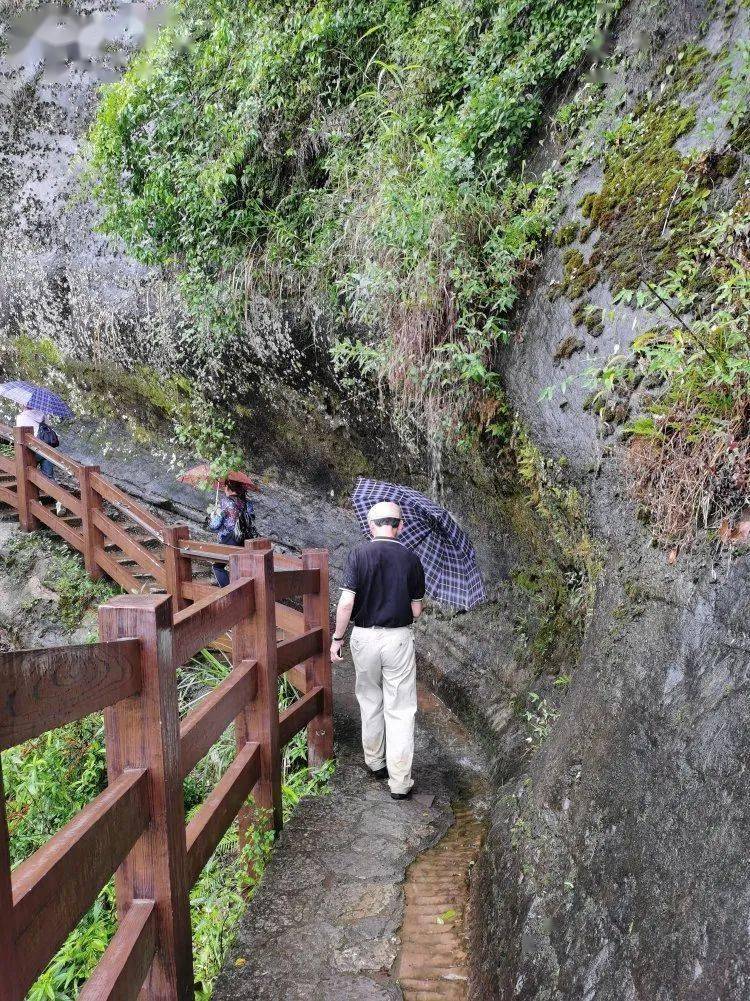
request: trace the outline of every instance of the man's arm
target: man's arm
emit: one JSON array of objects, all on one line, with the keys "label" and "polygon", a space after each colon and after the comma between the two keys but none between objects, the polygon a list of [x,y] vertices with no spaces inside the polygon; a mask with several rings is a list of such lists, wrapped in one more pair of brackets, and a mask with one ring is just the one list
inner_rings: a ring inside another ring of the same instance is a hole
[{"label": "man's arm", "polygon": [[424,571],[421,561],[416,557],[409,578],[409,584],[412,616],[414,620],[418,619],[422,614],[424,606],[425,588],[426,590]]},{"label": "man's arm", "polygon": [[355,600],[355,593],[345,588],[342,593],[337,606],[335,627],[330,649],[332,661],[339,661],[343,660],[340,652],[346,631],[349,625]]}]

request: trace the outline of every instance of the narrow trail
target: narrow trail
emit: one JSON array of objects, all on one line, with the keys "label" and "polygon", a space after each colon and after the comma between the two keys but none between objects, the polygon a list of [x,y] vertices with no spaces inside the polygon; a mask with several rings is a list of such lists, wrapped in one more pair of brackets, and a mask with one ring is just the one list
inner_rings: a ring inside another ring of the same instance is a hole
[{"label": "narrow trail", "polygon": [[[346,662],[333,667],[337,765],[329,795],[302,801],[278,842],[263,879],[252,900],[215,991],[215,1000],[289,1001],[311,997],[334,1001],[404,998],[408,1001],[463,1001],[467,996],[469,961],[465,933],[471,872],[483,838],[484,762],[467,734],[438,699],[420,685],[414,777],[416,793],[410,801],[393,802],[386,784],[373,780],[363,763],[352,665]],[[121,569],[132,574],[135,588],[153,592],[164,591],[149,574],[138,570],[129,552],[134,542],[159,556],[157,544],[135,526],[123,522],[116,541],[106,540],[103,552]],[[157,476],[148,478],[148,491],[137,490],[128,475],[126,485],[142,503],[154,502]],[[62,522],[75,530],[82,521],[77,514],[66,514]],[[116,530],[120,523],[120,512],[110,505],[107,510]],[[78,500],[76,485],[63,474],[60,479]],[[55,502],[53,497],[42,497],[45,508]],[[125,462],[118,472],[132,474]]]},{"label": "narrow trail", "polygon": [[301,802],[281,837],[243,921],[214,993],[215,1001],[294,1001],[311,998],[340,1001],[464,999],[467,995],[468,957],[464,932],[471,871],[482,841],[484,801],[483,762],[473,743],[440,701],[420,687],[415,764],[415,794],[411,801],[393,802],[386,784],[374,781],[364,769],[359,740],[359,713],[353,693],[353,668],[347,663],[335,665],[334,686],[337,764],[330,794]]}]

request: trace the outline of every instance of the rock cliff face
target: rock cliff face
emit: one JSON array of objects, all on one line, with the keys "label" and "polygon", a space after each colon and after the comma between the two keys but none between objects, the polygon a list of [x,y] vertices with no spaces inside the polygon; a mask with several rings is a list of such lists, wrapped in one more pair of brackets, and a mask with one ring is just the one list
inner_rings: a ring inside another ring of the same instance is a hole
[{"label": "rock cliff face", "polygon": [[[480,454],[448,461],[443,468],[442,496],[474,536],[494,601],[468,615],[429,614],[419,628],[424,670],[440,693],[484,741],[495,764],[492,824],[474,882],[475,998],[602,1001],[743,1001],[750,996],[748,855],[750,848],[747,727],[750,656],[750,563],[746,556],[715,558],[702,543],[672,563],[639,519],[626,487],[615,417],[595,417],[583,407],[589,390],[584,375],[654,324],[653,316],[613,302],[618,273],[640,268],[628,256],[628,214],[615,209],[602,231],[582,212],[581,200],[610,182],[599,147],[573,183],[559,227],[567,236],[547,250],[517,318],[517,334],[497,365],[522,427],[523,476],[508,482],[504,468]],[[93,79],[72,75],[60,90],[15,70],[6,74],[0,154],[6,232],[0,262],[7,335],[48,336],[66,350],[90,357],[89,340],[100,337],[101,356],[130,360],[134,328],[146,363],[174,342],[158,333],[175,321],[169,295],[151,295],[163,280],[135,266],[90,233],[91,208],[69,200],[69,172],[93,99]],[[603,80],[604,109],[592,129],[599,136],[631,108],[653,106],[668,85],[691,118],[655,137],[663,156],[720,146],[728,132],[718,111],[719,78],[749,36],[747,7],[697,0],[662,3],[634,0],[621,12],[610,47],[617,56]],[[265,451],[257,429],[247,432],[258,471],[284,464],[284,475],[272,471],[268,525],[294,546],[338,537],[337,566],[355,533],[350,516],[322,497],[330,488],[340,497],[354,473],[382,467],[361,440],[328,439],[329,457],[304,464],[305,439],[284,451],[284,428],[274,416],[275,447]],[[387,470],[428,486],[427,472],[413,456],[389,456]],[[736,180],[716,173],[711,211],[718,211]],[[141,488],[163,496],[170,487],[144,466]],[[530,168],[539,172],[558,154],[544,138]],[[85,436],[71,442],[81,454],[95,453],[101,441]],[[640,390],[611,407],[637,408]]]},{"label": "rock cliff face", "polygon": [[[507,391],[542,450],[562,461],[585,497],[589,526],[603,562],[577,661],[559,666],[573,677],[548,738],[528,762],[508,752],[512,724],[501,732],[500,778],[504,780],[476,889],[478,954],[484,956],[473,997],[556,999],[741,999],[750,996],[750,964],[747,959],[748,888],[743,860],[748,853],[747,675],[750,664],[748,557],[712,562],[699,550],[672,563],[638,520],[636,506],[628,499],[619,465],[623,451],[614,436],[604,437],[583,408],[586,367],[618,351],[655,322],[618,305],[610,316],[612,281],[597,281],[590,292],[594,304],[605,308],[603,328],[595,339],[571,321],[575,305],[563,296],[553,302],[549,285],[564,275],[564,250],[549,249],[535,290],[526,298],[516,342],[507,349],[502,365]],[[623,92],[626,108],[658,91],[656,70],[697,39],[711,54],[748,37],[747,11],[719,11],[711,5],[680,3],[661,10],[638,2],[630,5],[618,23],[617,48],[637,58],[607,83],[607,93]],[[716,116],[716,64],[709,58],[680,94],[683,106],[695,108],[696,125],[678,140],[682,152],[708,146],[705,123]],[[476,657],[453,683],[471,690],[476,672],[495,679],[500,688],[508,675],[508,652],[473,638],[468,652]],[[584,225],[579,200],[602,187],[602,162],[595,161],[578,177],[562,225]],[[566,395],[538,403],[546,387],[570,379]],[[581,345],[568,359],[560,359],[558,345],[573,335]],[[610,235],[600,235],[598,245],[606,255]],[[508,636],[504,622],[489,635]]]}]

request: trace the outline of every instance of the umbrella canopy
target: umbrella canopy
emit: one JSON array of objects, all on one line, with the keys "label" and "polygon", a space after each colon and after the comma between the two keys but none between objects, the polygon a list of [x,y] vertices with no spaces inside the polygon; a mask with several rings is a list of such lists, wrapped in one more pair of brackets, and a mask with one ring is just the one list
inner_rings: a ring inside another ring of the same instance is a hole
[{"label": "umbrella canopy", "polygon": [[259,491],[258,485],[248,476],[244,473],[239,471],[231,471],[223,477],[217,477],[212,471],[210,464],[203,463],[186,471],[178,477],[178,481],[201,487],[215,486],[228,481],[243,484],[250,490]]},{"label": "umbrella canopy", "polygon": [[11,381],[0,384],[0,394],[21,406],[29,409],[36,410],[49,416],[53,416],[63,419],[72,418],[74,414],[70,407],[61,397],[47,389],[30,383],[19,381]]},{"label": "umbrella canopy", "polygon": [[486,592],[477,566],[475,550],[468,537],[447,511],[422,494],[410,488],[359,477],[352,498],[353,506],[365,535],[369,537],[367,514],[374,504],[388,500],[399,505],[403,516],[403,530],[398,540],[418,555],[424,567],[427,593],[438,602],[460,609],[470,609],[486,600]]}]

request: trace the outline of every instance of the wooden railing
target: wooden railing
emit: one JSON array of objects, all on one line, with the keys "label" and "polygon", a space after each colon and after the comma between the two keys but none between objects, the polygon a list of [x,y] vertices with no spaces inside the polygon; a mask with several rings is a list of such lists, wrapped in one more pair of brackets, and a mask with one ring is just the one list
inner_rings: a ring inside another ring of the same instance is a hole
[{"label": "wooden railing", "polygon": [[[11,872],[1,767],[0,772],[0,1001],[20,1001],[114,872],[119,929],[80,995],[83,1001],[136,998],[181,1001],[194,997],[188,893],[227,828],[238,815],[242,844],[251,823],[267,816],[275,829],[281,829],[281,752],[286,743],[306,726],[309,765],[318,766],[333,755],[331,672],[329,655],[328,558],[324,550],[305,551],[301,560],[275,556],[267,540],[257,540],[243,548],[214,546],[189,539],[188,529],[169,527],[105,480],[94,467],[80,466],[19,430],[13,433],[14,459],[0,454],[0,471],[16,480],[0,487],[0,499],[15,508],[26,530],[42,522],[83,553],[90,572],[106,572],[124,586],[140,584],[132,570],[128,580],[105,546],[112,543],[168,591],[164,594],[126,594],[113,598],[99,609],[100,643],[0,655],[0,751],[99,710],[104,710],[108,787],[34,854]],[[230,630],[232,666],[228,677],[179,722],[175,669]],[[182,781],[234,719],[237,752],[234,760],[193,819],[185,826]],[[230,568],[230,585],[220,590],[193,581],[191,560],[226,559]],[[279,715],[278,677],[288,671],[304,695]],[[36,469],[35,454],[50,458],[79,488],[51,482]],[[125,524],[133,524],[164,547],[162,560],[128,535]],[[70,513],[67,522],[43,503],[40,494],[58,499]],[[302,613],[278,602],[302,595]],[[103,505],[115,507],[126,521],[114,522]],[[279,619],[286,625],[279,641]]]},{"label": "wooden railing", "polygon": [[[0,454],[0,501],[16,509],[21,527],[27,532],[44,525],[82,553],[88,574],[97,579],[104,573],[129,593],[144,593],[149,590],[171,594],[175,612],[217,591],[199,571],[214,562],[228,562],[238,548],[190,537],[188,525],[169,525],[103,476],[98,466],[81,464],[34,437],[28,428],[12,428],[0,422],[0,441],[13,445],[14,457]],[[292,596],[296,584],[278,582],[277,627],[290,635],[305,631],[303,613],[282,603]],[[275,553],[275,569],[305,573],[300,559]],[[52,462],[60,479],[48,479],[36,465],[41,458]],[[62,516],[44,502],[45,498],[59,502],[66,509]],[[304,691],[303,672],[293,670],[291,678]],[[263,547],[268,540],[254,540],[253,545]]]}]

